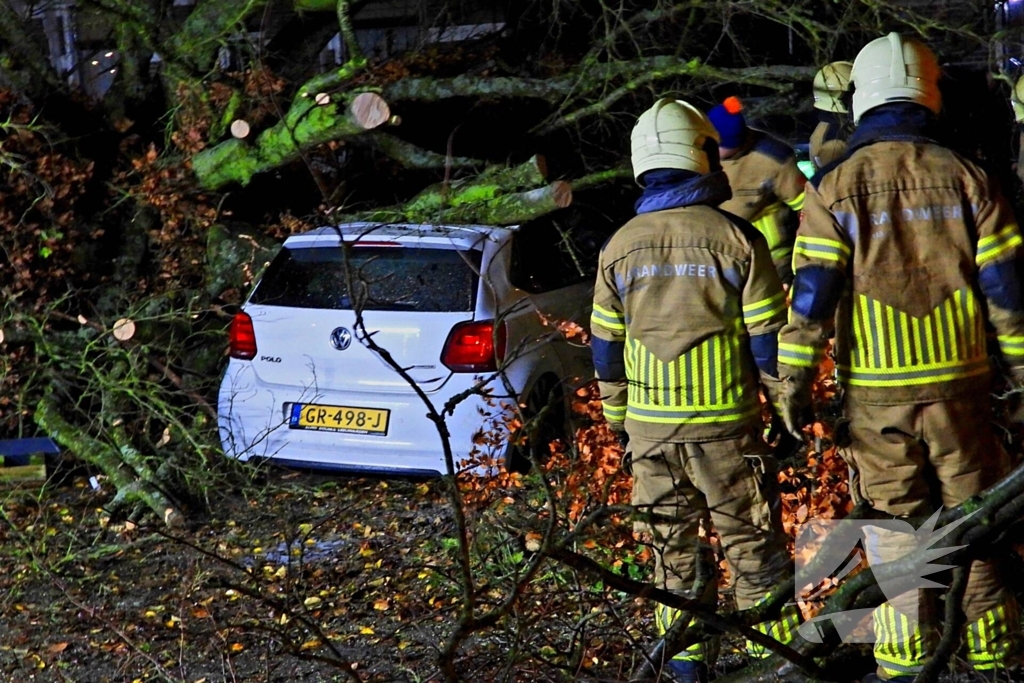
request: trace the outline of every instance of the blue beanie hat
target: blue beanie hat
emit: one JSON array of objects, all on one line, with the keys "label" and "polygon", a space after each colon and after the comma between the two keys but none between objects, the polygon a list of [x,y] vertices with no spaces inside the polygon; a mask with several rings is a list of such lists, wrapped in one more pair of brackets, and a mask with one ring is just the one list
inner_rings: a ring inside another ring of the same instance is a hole
[{"label": "blue beanie hat", "polygon": [[708,117],[721,136],[720,146],[726,148],[737,148],[744,142],[747,128],[742,111],[742,104],[738,98],[734,96],[729,98],[709,111]]}]

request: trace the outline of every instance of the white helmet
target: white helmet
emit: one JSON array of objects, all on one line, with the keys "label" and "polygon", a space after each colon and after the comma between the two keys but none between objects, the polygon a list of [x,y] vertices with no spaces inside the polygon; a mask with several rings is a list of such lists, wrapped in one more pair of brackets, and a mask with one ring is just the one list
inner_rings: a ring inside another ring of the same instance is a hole
[{"label": "white helmet", "polygon": [[924,106],[937,114],[941,108],[941,95],[938,88],[940,69],[935,54],[924,44],[912,39],[905,39],[894,32],[868,43],[860,52],[854,62],[851,75],[854,83],[853,106],[854,121],[858,122],[865,112],[884,104],[895,102],[914,102]]},{"label": "white helmet", "polygon": [[813,86],[814,107],[825,111],[844,114],[848,112],[847,105],[843,97],[850,89],[850,76],[853,64],[847,61],[837,61],[826,65],[819,70],[813,80]]},{"label": "white helmet", "polygon": [[643,173],[656,169],[677,169],[694,171],[700,174],[708,174],[711,169],[705,146],[709,138],[718,143],[720,136],[705,114],[695,107],[684,101],[667,98],[662,98],[638,118],[631,135],[631,155],[634,177],[638,180]]}]

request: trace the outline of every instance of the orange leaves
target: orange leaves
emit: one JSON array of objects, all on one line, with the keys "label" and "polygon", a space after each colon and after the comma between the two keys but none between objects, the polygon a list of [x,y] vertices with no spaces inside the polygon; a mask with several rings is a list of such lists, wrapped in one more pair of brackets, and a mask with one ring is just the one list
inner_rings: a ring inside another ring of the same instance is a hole
[{"label": "orange leaves", "polygon": [[[161,220],[149,233],[150,240],[159,247],[159,268],[158,277],[164,280],[167,287],[173,287],[176,282],[200,276],[205,257],[204,252],[206,231],[217,218],[216,206],[208,195],[196,190],[189,166],[178,159],[161,157],[155,145],[151,144],[143,155],[131,160],[133,172],[120,172],[114,180],[121,190],[135,197],[139,202],[157,209]],[[188,138],[197,139],[195,131],[187,133]]]}]

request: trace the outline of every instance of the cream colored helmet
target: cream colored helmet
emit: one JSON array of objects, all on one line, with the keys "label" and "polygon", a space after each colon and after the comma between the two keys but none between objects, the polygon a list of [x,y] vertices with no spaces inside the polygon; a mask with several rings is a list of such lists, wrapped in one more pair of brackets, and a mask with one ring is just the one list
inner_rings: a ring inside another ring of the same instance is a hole
[{"label": "cream colored helmet", "polygon": [[694,171],[700,174],[709,174],[710,163],[704,147],[709,138],[718,143],[720,136],[706,116],[697,108],[684,101],[667,98],[661,98],[638,118],[631,135],[631,155],[634,177],[638,180],[643,173],[656,169],[676,169]]},{"label": "cream colored helmet", "polygon": [[826,65],[818,71],[813,80],[813,86],[814,108],[835,113],[848,113],[847,106],[843,98],[844,94],[850,90],[850,76],[853,64],[847,61],[837,61]]},{"label": "cream colored helmet", "polygon": [[913,102],[923,105],[937,114],[941,108],[941,96],[938,86],[940,70],[936,56],[927,46],[913,39],[906,39],[894,32],[868,43],[859,53],[854,62],[851,75],[855,88],[853,96],[853,121],[857,122],[866,111],[890,102]]},{"label": "cream colored helmet", "polygon": [[1018,123],[1024,123],[1024,75],[1017,80],[1011,95],[1011,102],[1014,110],[1015,120]]}]

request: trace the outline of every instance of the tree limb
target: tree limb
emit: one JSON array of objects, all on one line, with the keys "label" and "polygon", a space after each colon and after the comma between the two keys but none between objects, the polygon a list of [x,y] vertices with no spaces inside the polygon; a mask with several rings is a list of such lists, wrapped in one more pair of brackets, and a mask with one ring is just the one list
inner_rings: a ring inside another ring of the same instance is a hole
[{"label": "tree limb", "polygon": [[487,163],[482,160],[465,157],[454,157],[424,149],[390,134],[382,132],[376,132],[369,135],[358,136],[352,139],[358,144],[371,146],[409,170],[441,170],[448,168],[455,170],[478,168],[484,167]]},{"label": "tree limb", "polygon": [[209,189],[217,189],[235,181],[245,186],[255,174],[275,168],[299,159],[303,151],[332,140],[361,134],[386,123],[390,116],[390,110],[384,99],[374,93],[358,92],[323,97],[298,95],[283,119],[274,126],[262,132],[252,145],[240,139],[233,139],[199,152],[192,160],[193,170],[202,185]]},{"label": "tree limb", "polygon": [[197,73],[205,73],[212,68],[217,54],[217,50],[224,38],[243,27],[244,20],[266,4],[266,0],[200,0],[181,27],[167,42],[167,48],[171,50],[179,60],[190,65]]}]

